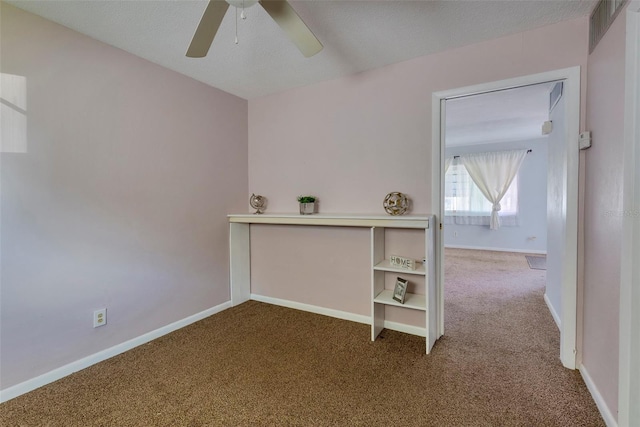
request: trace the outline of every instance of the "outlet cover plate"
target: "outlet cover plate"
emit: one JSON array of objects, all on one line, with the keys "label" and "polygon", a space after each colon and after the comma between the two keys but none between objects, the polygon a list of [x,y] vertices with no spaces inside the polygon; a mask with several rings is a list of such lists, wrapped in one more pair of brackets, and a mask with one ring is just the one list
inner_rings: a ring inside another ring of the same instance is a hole
[{"label": "outlet cover plate", "polygon": [[94,328],[106,325],[107,323],[107,313],[106,308],[102,308],[94,311],[93,320],[93,326]]}]

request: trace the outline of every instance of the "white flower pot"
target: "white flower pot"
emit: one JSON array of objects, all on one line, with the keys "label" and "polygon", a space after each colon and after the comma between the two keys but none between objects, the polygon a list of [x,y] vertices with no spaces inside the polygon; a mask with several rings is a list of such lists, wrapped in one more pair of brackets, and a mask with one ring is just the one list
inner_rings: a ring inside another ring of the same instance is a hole
[{"label": "white flower pot", "polygon": [[315,202],[311,202],[313,203],[299,203],[300,207],[300,214],[303,215],[307,215],[314,214],[315,212]]}]

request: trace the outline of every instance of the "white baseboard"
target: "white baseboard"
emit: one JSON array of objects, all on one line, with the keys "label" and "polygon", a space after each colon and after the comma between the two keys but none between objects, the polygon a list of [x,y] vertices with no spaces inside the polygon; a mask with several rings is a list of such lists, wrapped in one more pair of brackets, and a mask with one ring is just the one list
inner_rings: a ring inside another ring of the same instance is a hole
[{"label": "white baseboard", "polygon": [[426,328],[423,328],[411,325],[403,324],[395,322],[387,321],[385,319],[383,326],[387,329],[423,337],[426,337]]},{"label": "white baseboard", "polygon": [[[313,305],[255,294],[251,294],[251,299],[257,301],[299,310],[341,319],[371,325],[371,317],[338,310],[330,309]],[[387,329],[406,333],[423,337],[426,337],[426,329],[419,327],[385,320],[383,326]]]},{"label": "white baseboard", "polygon": [[544,295],[544,300],[555,322],[559,329],[559,330],[563,330],[561,328],[561,320],[552,304],[548,297],[546,293]]},{"label": "white baseboard", "polygon": [[546,255],[548,251],[544,250],[522,249],[495,248],[491,247],[468,246],[462,245],[453,245],[445,244],[445,248],[460,249],[483,250],[489,251],[506,252],[520,253],[533,254],[541,254]]},{"label": "white baseboard", "polygon": [[229,301],[221,304],[142,335],[73,362],[26,381],[7,388],[0,391],[0,403],[4,402],[48,384],[58,380],[64,377],[110,358],[127,351],[200,320],[225,310],[231,307],[231,302]]},{"label": "white baseboard", "polygon": [[607,427],[618,427],[616,419],[611,412],[588,372],[584,365],[579,365],[579,370],[586,385],[592,396]]},{"label": "white baseboard", "polygon": [[254,294],[251,294],[251,299],[257,301],[299,310],[341,319],[367,324],[371,324],[371,317],[333,309],[326,308],[308,304],[276,298]]}]

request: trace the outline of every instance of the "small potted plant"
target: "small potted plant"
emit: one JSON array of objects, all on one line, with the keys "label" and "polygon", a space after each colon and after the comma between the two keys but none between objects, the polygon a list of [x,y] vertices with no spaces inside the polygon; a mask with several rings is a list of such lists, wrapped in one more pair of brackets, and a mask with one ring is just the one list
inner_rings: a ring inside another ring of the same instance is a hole
[{"label": "small potted plant", "polygon": [[315,208],[316,196],[299,196],[297,199],[299,203],[300,211],[300,215],[307,215],[315,213]]}]

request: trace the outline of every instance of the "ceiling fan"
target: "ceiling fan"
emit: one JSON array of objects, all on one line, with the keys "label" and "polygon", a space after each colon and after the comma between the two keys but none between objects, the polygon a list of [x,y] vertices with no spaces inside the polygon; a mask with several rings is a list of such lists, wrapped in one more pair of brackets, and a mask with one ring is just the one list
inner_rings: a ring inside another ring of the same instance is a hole
[{"label": "ceiling fan", "polygon": [[322,50],[323,46],[286,0],[210,0],[200,21],[186,54],[187,57],[200,58],[206,56],[221,23],[230,5],[239,8],[247,8],[259,3],[295,44],[305,57],[311,57]]}]

